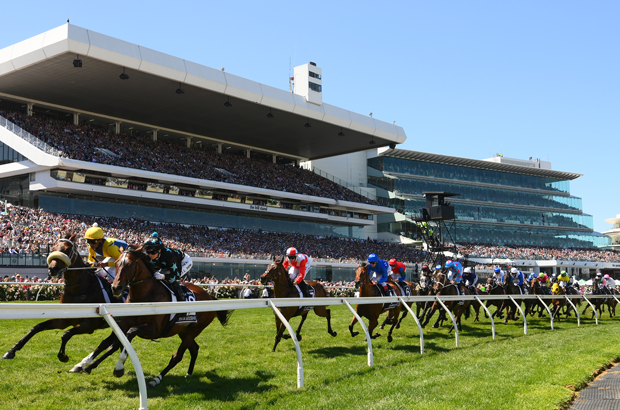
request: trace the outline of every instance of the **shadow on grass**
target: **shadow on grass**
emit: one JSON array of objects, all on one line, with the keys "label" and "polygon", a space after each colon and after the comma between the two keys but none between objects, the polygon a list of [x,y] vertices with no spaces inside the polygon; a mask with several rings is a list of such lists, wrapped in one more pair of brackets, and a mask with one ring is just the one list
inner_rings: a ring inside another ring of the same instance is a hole
[{"label": "shadow on grass", "polygon": [[363,356],[367,355],[367,346],[365,342],[363,346],[349,346],[351,347],[343,346],[328,347],[317,349],[309,350],[308,353],[319,357],[328,358],[332,358],[344,356]]},{"label": "shadow on grass", "polygon": [[[157,387],[148,389],[148,398],[168,398],[170,394],[179,395],[190,394],[194,395],[199,394],[202,400],[228,402],[235,399],[239,394],[250,393],[263,393],[272,389],[276,386],[268,382],[276,376],[268,372],[258,371],[252,377],[222,377],[213,371],[203,373],[198,371],[188,378],[177,375],[167,375]],[[138,384],[134,373],[130,371],[124,381],[107,381],[103,383],[107,389],[123,390],[130,394],[138,394]],[[147,382],[151,380],[152,376],[146,376]],[[205,382],[204,378],[210,379]]]}]

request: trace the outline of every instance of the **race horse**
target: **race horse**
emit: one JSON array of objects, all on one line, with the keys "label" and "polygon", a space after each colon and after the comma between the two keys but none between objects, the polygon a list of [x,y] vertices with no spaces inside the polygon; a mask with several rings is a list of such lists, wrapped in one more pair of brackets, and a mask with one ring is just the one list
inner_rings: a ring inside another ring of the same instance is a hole
[{"label": "race horse", "polygon": [[[403,296],[419,296],[419,292],[412,283],[408,281],[395,282],[390,279],[388,282],[392,287],[392,284],[396,284],[400,291]],[[401,323],[408,314],[408,309],[403,309],[403,313],[397,323],[395,328],[399,330]],[[386,324],[391,324],[390,319],[386,315],[386,318],[379,328],[383,330]],[[407,305],[410,309],[414,302],[407,302]],[[402,286],[402,282],[404,282],[407,287]]]},{"label": "race horse", "polygon": [[[387,311],[388,318],[391,325],[387,338],[388,342],[393,342],[392,333],[397,324],[401,309],[401,303],[395,303],[387,304],[381,303],[376,304],[358,304],[356,308],[357,314],[361,317],[366,317],[369,321],[368,328],[368,332],[372,340],[379,337],[380,333],[372,334],[377,326],[379,317],[381,314]],[[373,284],[369,277],[368,270],[368,263],[357,265],[355,282],[360,291],[360,297],[382,297],[383,295],[377,284]],[[359,320],[354,316],[349,326],[349,329],[352,337],[358,336],[359,332],[353,330],[354,326]],[[387,282],[397,296],[401,296],[400,288],[393,283]]]},{"label": "race horse", "polygon": [[[87,267],[80,256],[76,246],[77,234],[69,234],[57,241],[51,248],[51,252],[47,259],[49,276],[57,277],[64,276],[64,292],[61,296],[60,303],[121,303],[122,299],[113,297],[109,283],[95,274],[95,268]],[[95,330],[107,328],[109,324],[102,318],[76,318],[72,319],[51,319],[40,323],[35,326],[18,342],[8,351],[4,354],[3,359],[14,359],[16,351],[22,349],[27,342],[40,331],[63,329],[72,326],[69,330],[65,331],[61,339],[61,346],[57,356],[61,362],[67,362],[70,358],[65,354],[65,349],[68,342],[74,335],[87,334],[92,334]]]},{"label": "race horse", "polygon": [[[274,294],[275,298],[300,298],[299,292],[291,280],[286,270],[283,265],[283,258],[280,256],[275,258],[264,273],[260,277],[261,283],[264,285],[271,281],[274,283]],[[310,308],[316,315],[321,317],[325,317],[327,321],[327,330],[330,335],[334,337],[338,334],[331,329],[331,310],[324,306],[304,307],[292,307],[277,308],[288,322],[291,317],[301,316],[301,320],[296,331],[296,336],[298,341],[302,341],[301,329],[307,317]],[[282,338],[287,339],[292,336],[283,334],[286,328],[284,324],[275,313],[276,332],[275,341],[272,352],[275,352],[277,346]],[[327,297],[324,287],[319,283],[315,281],[306,281],[307,285],[313,288],[316,297]],[[307,304],[311,305],[310,300]]]},{"label": "race horse", "polygon": [[[488,295],[504,295],[505,291],[504,287],[500,284],[494,281],[493,278],[487,278],[486,293]],[[493,320],[496,315],[499,319],[503,319],[503,307],[505,303],[505,300],[486,300],[486,307],[495,306],[496,308],[495,312],[492,315]],[[485,312],[485,317],[487,317],[486,310]]]},{"label": "race horse", "polygon": [[[123,317],[116,318],[118,324],[130,343],[135,336],[151,340],[170,337],[178,335],[181,340],[180,346],[169,362],[166,368],[148,384],[149,388],[160,384],[165,375],[181,361],[186,350],[190,352],[190,363],[186,377],[191,376],[198,356],[199,346],[195,340],[208,325],[216,318],[221,322],[222,326],[226,326],[233,311],[229,310],[221,311],[196,312],[196,319],[194,323],[185,323],[181,324],[172,319],[170,314]],[[115,295],[121,295],[125,289],[129,290],[127,303],[160,302],[172,302],[172,291],[161,281],[156,279],[153,275],[156,268],[145,253],[141,252],[141,247],[136,249],[129,247],[119,258],[116,262],[116,277],[112,285],[112,289]],[[102,342],[98,348],[85,359],[83,371],[89,373],[98,367],[100,363],[122,346],[118,339],[114,338],[113,343],[106,343],[107,339]],[[188,282],[181,283],[193,293],[195,300],[200,301],[217,300],[206,291],[199,287]],[[123,351],[115,368],[114,375],[120,378],[124,373],[124,363],[128,355]],[[109,349],[98,359],[92,362],[105,348]]]},{"label": "race horse", "polygon": [[[449,284],[447,278],[445,270],[444,272],[437,273],[435,285],[436,296],[443,296],[468,295],[471,293],[464,287],[459,288],[454,284]],[[454,314],[455,320],[459,331],[462,331],[461,318],[463,314],[468,318],[469,314],[470,300],[466,300],[462,302],[454,301],[445,302],[446,307]],[[440,309],[440,303],[436,300],[432,305],[430,312],[426,315],[425,319],[421,326],[424,328],[428,323],[436,310]],[[439,327],[439,323],[442,318],[440,314],[436,322],[433,326],[435,328]],[[454,326],[454,324],[450,329],[450,333]]]}]

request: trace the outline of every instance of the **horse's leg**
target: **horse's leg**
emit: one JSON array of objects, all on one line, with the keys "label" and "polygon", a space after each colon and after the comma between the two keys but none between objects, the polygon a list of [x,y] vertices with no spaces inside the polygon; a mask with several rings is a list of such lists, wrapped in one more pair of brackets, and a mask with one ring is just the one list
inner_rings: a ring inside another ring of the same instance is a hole
[{"label": "horse's leg", "polygon": [[372,340],[373,339],[374,339],[382,335],[378,334],[380,333],[373,334],[374,329],[377,327],[378,323],[378,317],[379,315],[376,316],[371,318],[369,318],[368,332]]},{"label": "horse's leg", "polygon": [[302,340],[302,337],[300,333],[301,331],[301,329],[307,317],[308,312],[307,311],[301,315],[301,319],[297,329],[296,332],[297,340],[300,341]]},{"label": "horse's leg", "polygon": [[65,349],[68,342],[73,336],[81,334],[91,334],[100,327],[101,323],[100,319],[87,319],[89,320],[80,323],[64,332],[61,341],[61,346],[57,355],[58,359],[65,364],[69,359],[65,352]]},{"label": "horse's leg", "polygon": [[396,329],[399,329],[402,321],[408,315],[408,311],[409,310],[405,309],[402,315],[398,321],[398,323],[396,325]]},{"label": "horse's leg", "polygon": [[[101,362],[102,362],[108,357],[121,348],[122,344],[118,338],[108,347],[106,352],[100,357],[89,365],[83,368],[83,372],[90,374],[93,370],[97,368]],[[116,373],[116,368],[115,371]]]},{"label": "horse's leg", "polygon": [[392,322],[392,325],[389,331],[387,338],[388,343],[392,342],[393,338],[392,337],[392,333],[398,322],[399,322],[398,317],[400,313],[400,311],[399,311],[395,313],[395,316]]},{"label": "horse's leg", "polygon": [[332,330],[331,323],[331,310],[329,309],[323,309],[326,311],[322,312],[320,309],[317,313],[317,309],[315,307],[315,312],[318,316],[325,317],[327,322],[328,331],[328,335],[329,334],[333,337],[337,336],[337,332]]},{"label": "horse's leg", "polygon": [[65,319],[52,319],[40,323],[36,325],[19,341],[8,351],[3,355],[2,359],[13,359],[15,356],[15,352],[23,348],[24,345],[34,336],[38,333],[43,331],[55,329],[63,329],[71,325],[69,321]]},{"label": "horse's leg", "polygon": [[349,326],[349,329],[352,337],[358,336],[359,332],[355,331],[354,333],[353,328],[354,326],[357,322],[358,321],[356,317],[354,316]]},{"label": "horse's leg", "polygon": [[[157,376],[151,381],[146,385],[151,388],[152,388],[160,384],[164,376],[180,362],[182,361],[185,352],[192,344],[196,344],[195,348],[194,346],[195,353],[198,353],[199,346],[198,346],[193,338],[187,338],[187,335],[182,336],[178,334],[182,341],[177,351],[172,356],[168,364],[164,370]],[[190,352],[192,359],[190,365],[191,372],[188,369],[188,373],[186,377],[192,374],[195,361],[195,356]]]},{"label": "horse's leg", "polygon": [[110,336],[103,340],[100,344],[91,354],[86,357],[79,363],[74,366],[69,372],[79,373],[83,372],[85,367],[91,364],[92,362],[99,354],[112,345],[117,337],[113,331]]},{"label": "horse's leg", "polygon": [[285,330],[285,326],[280,320],[276,315],[276,333],[274,346],[271,352],[275,352],[277,346],[282,338],[284,330]]}]

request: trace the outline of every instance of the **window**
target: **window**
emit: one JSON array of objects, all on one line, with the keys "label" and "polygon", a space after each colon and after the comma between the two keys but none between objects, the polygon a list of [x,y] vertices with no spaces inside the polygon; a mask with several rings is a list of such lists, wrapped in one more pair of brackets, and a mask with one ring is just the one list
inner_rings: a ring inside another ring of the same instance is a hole
[{"label": "window", "polygon": [[321,75],[310,71],[309,74],[309,76],[317,79],[321,79],[322,78]]},{"label": "window", "polygon": [[323,91],[322,90],[322,86],[311,82],[309,82],[309,88],[314,91],[319,92]]}]

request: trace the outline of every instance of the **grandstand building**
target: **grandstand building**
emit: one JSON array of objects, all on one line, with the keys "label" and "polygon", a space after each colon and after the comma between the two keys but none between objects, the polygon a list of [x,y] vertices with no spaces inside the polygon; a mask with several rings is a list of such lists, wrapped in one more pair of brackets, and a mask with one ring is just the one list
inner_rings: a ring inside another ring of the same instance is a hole
[{"label": "grandstand building", "polygon": [[[593,217],[583,212],[581,199],[570,194],[570,181],[579,178],[580,174],[552,170],[549,162],[538,160],[519,160],[499,156],[484,160],[478,160],[399,149],[382,149],[347,155],[346,159],[334,158],[313,161],[312,164],[351,182],[367,178],[367,186],[376,188],[378,196],[384,204],[394,207],[400,212],[378,216],[378,236],[400,236],[400,240],[419,238],[419,228],[413,220],[420,217],[425,204],[423,192],[447,192],[459,194],[449,199],[455,210],[456,241],[463,243],[480,243],[502,245],[528,245],[532,246],[592,248],[606,244],[609,237],[593,232]],[[343,163],[356,165],[347,174],[339,165]]]},{"label": "grandstand building", "polygon": [[606,219],[605,222],[612,224],[612,228],[602,233],[610,237],[610,242],[607,248],[613,250],[620,250],[620,213],[614,218]]},{"label": "grandstand building", "polygon": [[[370,147],[394,146],[406,140],[403,128],[323,102],[323,72],[313,62],[295,70],[295,93],[288,92],[105,35],[67,24],[0,50],[0,195],[4,201],[54,212],[105,217],[109,216],[223,228],[237,228],[353,238],[377,237],[377,216],[396,212],[386,203],[376,202],[375,189],[363,181],[350,184],[317,169],[314,173],[299,169],[302,162],[362,151]],[[194,265],[201,271],[201,263],[216,263],[206,257]],[[224,157],[224,165],[211,164]]]}]

